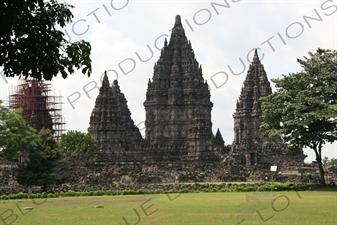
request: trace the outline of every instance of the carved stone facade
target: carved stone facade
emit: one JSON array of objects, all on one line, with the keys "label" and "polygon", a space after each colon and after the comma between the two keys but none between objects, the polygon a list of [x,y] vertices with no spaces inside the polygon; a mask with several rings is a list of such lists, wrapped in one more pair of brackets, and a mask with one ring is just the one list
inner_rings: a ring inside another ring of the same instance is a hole
[{"label": "carved stone facade", "polygon": [[203,78],[201,66],[195,58],[193,50],[190,42],[187,38],[181,23],[179,14],[176,18],[169,43],[165,40],[164,46],[161,51],[161,55],[157,63],[155,64],[153,78],[148,83],[148,87],[144,104],[146,112],[146,120],[145,124],[146,130],[146,141],[151,145],[163,144],[164,145],[177,145],[188,146],[189,155],[193,156],[197,156],[204,153],[209,155],[214,149],[211,116],[211,112],[213,105],[210,99],[210,93],[207,82]]}]

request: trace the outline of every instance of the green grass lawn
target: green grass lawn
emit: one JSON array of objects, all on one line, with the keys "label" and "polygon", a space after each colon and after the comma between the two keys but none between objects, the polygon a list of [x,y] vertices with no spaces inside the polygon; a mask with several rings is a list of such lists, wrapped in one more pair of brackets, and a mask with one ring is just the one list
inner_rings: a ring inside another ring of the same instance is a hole
[{"label": "green grass lawn", "polygon": [[[203,193],[144,195],[114,196],[79,197],[68,197],[44,199],[28,200],[1,200],[0,205],[0,225],[7,224],[18,225],[39,224],[44,225],[67,224],[71,225],[88,224],[137,225],[177,225],[181,224],[218,225],[249,225],[260,224],[269,225],[286,224],[297,225],[337,224],[337,191],[310,191],[296,192],[290,192],[245,192]],[[34,207],[29,211],[24,207]],[[104,208],[93,208],[100,205]]]}]

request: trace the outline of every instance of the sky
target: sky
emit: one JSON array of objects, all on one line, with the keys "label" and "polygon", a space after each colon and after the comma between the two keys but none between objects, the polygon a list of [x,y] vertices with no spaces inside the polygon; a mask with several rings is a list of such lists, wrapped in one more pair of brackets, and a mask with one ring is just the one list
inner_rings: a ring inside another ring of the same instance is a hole
[{"label": "sky", "polygon": [[[148,79],[153,77],[153,65],[159,58],[165,37],[169,39],[170,31],[173,27],[176,15],[180,15],[186,36],[191,42],[197,61],[202,65],[204,78],[208,82],[211,91],[213,132],[219,128],[226,143],[231,144],[233,140],[233,129],[234,121],[232,116],[253,54],[253,49],[258,48],[258,52],[269,79],[281,77],[281,75],[302,71],[297,59],[308,56],[308,52],[315,52],[318,48],[337,49],[337,0],[316,1],[312,0],[293,1],[289,0],[267,0],[263,1],[245,0],[231,0],[225,1],[213,0],[157,1],[107,0],[105,1],[65,1],[75,7],[72,11],[74,15],[73,21],[63,30],[68,40],[72,42],[83,40],[89,41],[92,47],[92,75],[88,77],[79,71],[65,79],[59,76],[52,80],[54,93],[63,96],[62,114],[65,118],[67,130],[87,131],[91,112],[101,84],[102,74],[106,71],[111,84],[116,78],[126,98],[134,120],[142,132],[144,131],[145,110],[143,106]],[[10,92],[18,82],[18,78],[7,78],[0,76],[0,99],[6,101]],[[337,158],[337,143],[324,146],[323,155],[332,158]],[[306,162],[315,160],[314,151],[305,148]]]}]

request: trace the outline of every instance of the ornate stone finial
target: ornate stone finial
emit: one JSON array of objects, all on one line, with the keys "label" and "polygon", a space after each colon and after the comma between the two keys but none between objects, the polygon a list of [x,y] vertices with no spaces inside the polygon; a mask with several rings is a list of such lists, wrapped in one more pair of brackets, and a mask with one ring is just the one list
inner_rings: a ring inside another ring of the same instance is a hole
[{"label": "ornate stone finial", "polygon": [[106,71],[104,73],[103,81],[102,82],[102,86],[109,86],[110,85],[109,82],[108,77]]},{"label": "ornate stone finial", "polygon": [[[180,47],[186,43],[187,41],[187,39],[185,35],[184,29],[181,23],[181,20],[179,15],[177,15],[175,19],[175,23],[171,33],[171,38],[168,45],[173,48]],[[164,47],[163,49],[165,49]]]},{"label": "ornate stone finial", "polygon": [[175,20],[175,27],[177,25],[181,25],[181,19],[180,15],[176,15]]},{"label": "ornate stone finial", "polygon": [[257,52],[257,49],[255,49],[253,60],[253,64],[259,64],[260,62]]},{"label": "ornate stone finial", "polygon": [[164,47],[167,47],[167,38],[165,38],[164,45]]}]

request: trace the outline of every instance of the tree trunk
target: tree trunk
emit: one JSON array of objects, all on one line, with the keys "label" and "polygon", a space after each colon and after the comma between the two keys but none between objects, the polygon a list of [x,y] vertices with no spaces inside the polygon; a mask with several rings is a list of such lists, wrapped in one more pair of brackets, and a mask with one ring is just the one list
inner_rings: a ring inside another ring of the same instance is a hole
[{"label": "tree trunk", "polygon": [[316,155],[316,160],[318,164],[320,176],[320,182],[322,186],[326,186],[324,174],[323,164],[322,163],[321,150],[321,146],[317,147],[320,149],[315,148],[314,150]]},{"label": "tree trunk", "polygon": [[48,184],[44,184],[43,187],[43,192],[46,192],[47,194],[48,190]]},{"label": "tree trunk", "polygon": [[321,184],[322,186],[326,186],[324,174],[324,171],[321,159],[320,161],[318,161],[319,170],[320,174],[320,178]]}]

